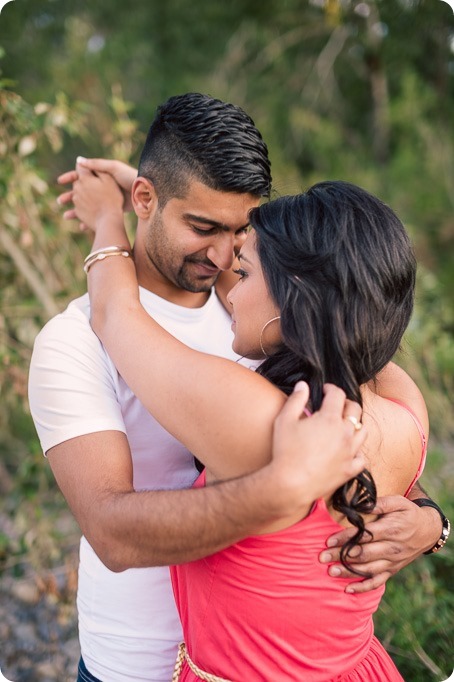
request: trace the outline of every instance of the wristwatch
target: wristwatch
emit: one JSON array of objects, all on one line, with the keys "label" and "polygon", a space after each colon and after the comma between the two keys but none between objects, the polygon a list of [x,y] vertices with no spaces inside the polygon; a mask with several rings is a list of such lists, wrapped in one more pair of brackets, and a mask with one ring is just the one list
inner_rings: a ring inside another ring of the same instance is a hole
[{"label": "wristwatch", "polygon": [[442,530],[440,538],[432,548],[424,552],[425,556],[434,553],[435,553],[442,549],[446,543],[450,534],[451,527],[450,522],[441,509],[435,502],[430,499],[424,498],[419,498],[412,501],[420,507],[428,506],[434,508],[439,514],[442,521]]}]

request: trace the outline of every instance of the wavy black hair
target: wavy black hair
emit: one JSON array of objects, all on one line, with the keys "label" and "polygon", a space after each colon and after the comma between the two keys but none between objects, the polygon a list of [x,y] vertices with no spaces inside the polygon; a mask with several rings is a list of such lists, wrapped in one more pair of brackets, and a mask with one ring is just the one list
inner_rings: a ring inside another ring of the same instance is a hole
[{"label": "wavy black hair", "polygon": [[172,197],[184,198],[190,180],[196,179],[213,189],[227,192],[250,193],[257,196],[269,197],[271,189],[271,173],[267,147],[252,119],[239,107],[199,93],[188,93],[172,97],[159,107],[149,130],[139,163],[139,175],[148,178],[154,183],[161,208]]},{"label": "wavy black hair", "polygon": [[[328,382],[341,386],[349,399],[362,403],[360,386],[376,377],[377,373],[390,361],[398,348],[413,309],[416,265],[410,240],[400,220],[386,204],[357,186],[342,181],[329,181],[316,184],[303,194],[283,197],[252,210],[249,220],[256,232],[258,253],[270,293],[280,310],[283,344],[257,370],[289,395],[296,381],[303,379],[309,383],[313,410],[319,409],[323,396],[323,383]],[[366,532],[362,515],[371,511],[376,504],[376,490],[372,475],[366,470],[334,492],[333,504],[357,529],[356,535],[342,548],[341,561],[347,567],[349,554]]]}]

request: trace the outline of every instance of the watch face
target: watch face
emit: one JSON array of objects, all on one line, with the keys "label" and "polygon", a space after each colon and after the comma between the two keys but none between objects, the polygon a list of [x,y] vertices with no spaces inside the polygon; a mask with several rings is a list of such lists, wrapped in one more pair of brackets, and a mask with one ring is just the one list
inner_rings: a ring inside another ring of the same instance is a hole
[{"label": "watch face", "polygon": [[450,531],[450,523],[448,519],[444,516],[443,522],[443,526],[441,536],[437,543],[432,549],[430,553],[434,553],[442,549],[445,545],[449,537]]}]

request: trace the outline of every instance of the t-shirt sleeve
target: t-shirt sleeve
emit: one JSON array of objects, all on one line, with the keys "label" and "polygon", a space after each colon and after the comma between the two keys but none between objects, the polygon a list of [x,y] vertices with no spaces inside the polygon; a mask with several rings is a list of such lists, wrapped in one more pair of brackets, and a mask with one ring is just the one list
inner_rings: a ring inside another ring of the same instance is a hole
[{"label": "t-shirt sleeve", "polygon": [[31,412],[44,454],[52,447],[72,438],[91,433],[109,430],[116,430],[126,433],[120,405],[117,398],[114,375],[110,361],[99,340],[93,332],[85,315],[76,308],[73,312],[67,311],[48,322],[36,339],[32,356],[29,377],[29,400]]}]

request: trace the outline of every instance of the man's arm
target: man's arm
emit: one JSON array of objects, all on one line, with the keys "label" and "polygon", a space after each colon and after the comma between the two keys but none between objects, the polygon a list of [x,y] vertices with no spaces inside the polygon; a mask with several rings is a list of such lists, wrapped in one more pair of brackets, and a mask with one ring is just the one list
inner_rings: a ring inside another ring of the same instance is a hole
[{"label": "man's arm", "polygon": [[[124,434],[114,431],[107,431],[74,438],[51,449],[47,454],[54,475],[83,533],[101,560],[110,570],[121,571],[128,568],[175,564],[196,559],[209,554],[253,532],[259,532],[265,522],[286,512],[284,498],[280,507],[277,491],[268,489],[266,477],[252,476],[201,489],[135,492],[132,483],[132,466],[128,443]],[[261,478],[266,491],[259,495],[257,487]]]},{"label": "man's arm", "polygon": [[131,455],[125,432],[125,427],[108,358],[90,327],[81,303],[49,322],[36,340],[29,375],[29,402],[41,442],[58,483],[87,539],[104,562],[113,570],[170,563],[194,557],[196,551],[208,553],[219,548],[216,540],[224,531],[226,544],[231,540],[233,527],[237,524],[240,535],[248,513],[250,526],[259,525],[263,514],[273,519],[273,500],[256,496],[254,509],[248,507],[251,494],[247,482],[241,488],[242,494],[238,500],[229,497],[236,492],[236,483],[232,482],[217,498],[214,487],[199,495],[197,505],[191,506],[196,490],[180,491],[134,492]]},{"label": "man's arm", "polygon": [[307,513],[307,508],[320,491],[317,485],[327,489],[325,471],[341,468],[328,484],[337,488],[338,478],[346,480],[364,467],[364,458],[356,454],[364,441],[365,434],[356,432],[345,418],[347,414],[360,417],[360,407],[346,400],[343,392],[333,386],[328,387],[322,409],[309,419],[300,419],[308,397],[308,389],[305,385],[302,390],[293,394],[276,420],[273,451],[274,459],[269,465],[250,475],[203,488],[171,491],[134,491],[132,483],[132,467],[129,447],[125,435],[116,431],[99,432],[71,439],[50,449],[47,454],[55,477],[84,534],[103,563],[114,572],[129,568],[180,563],[206,556],[247,536],[259,532],[275,520]]}]

